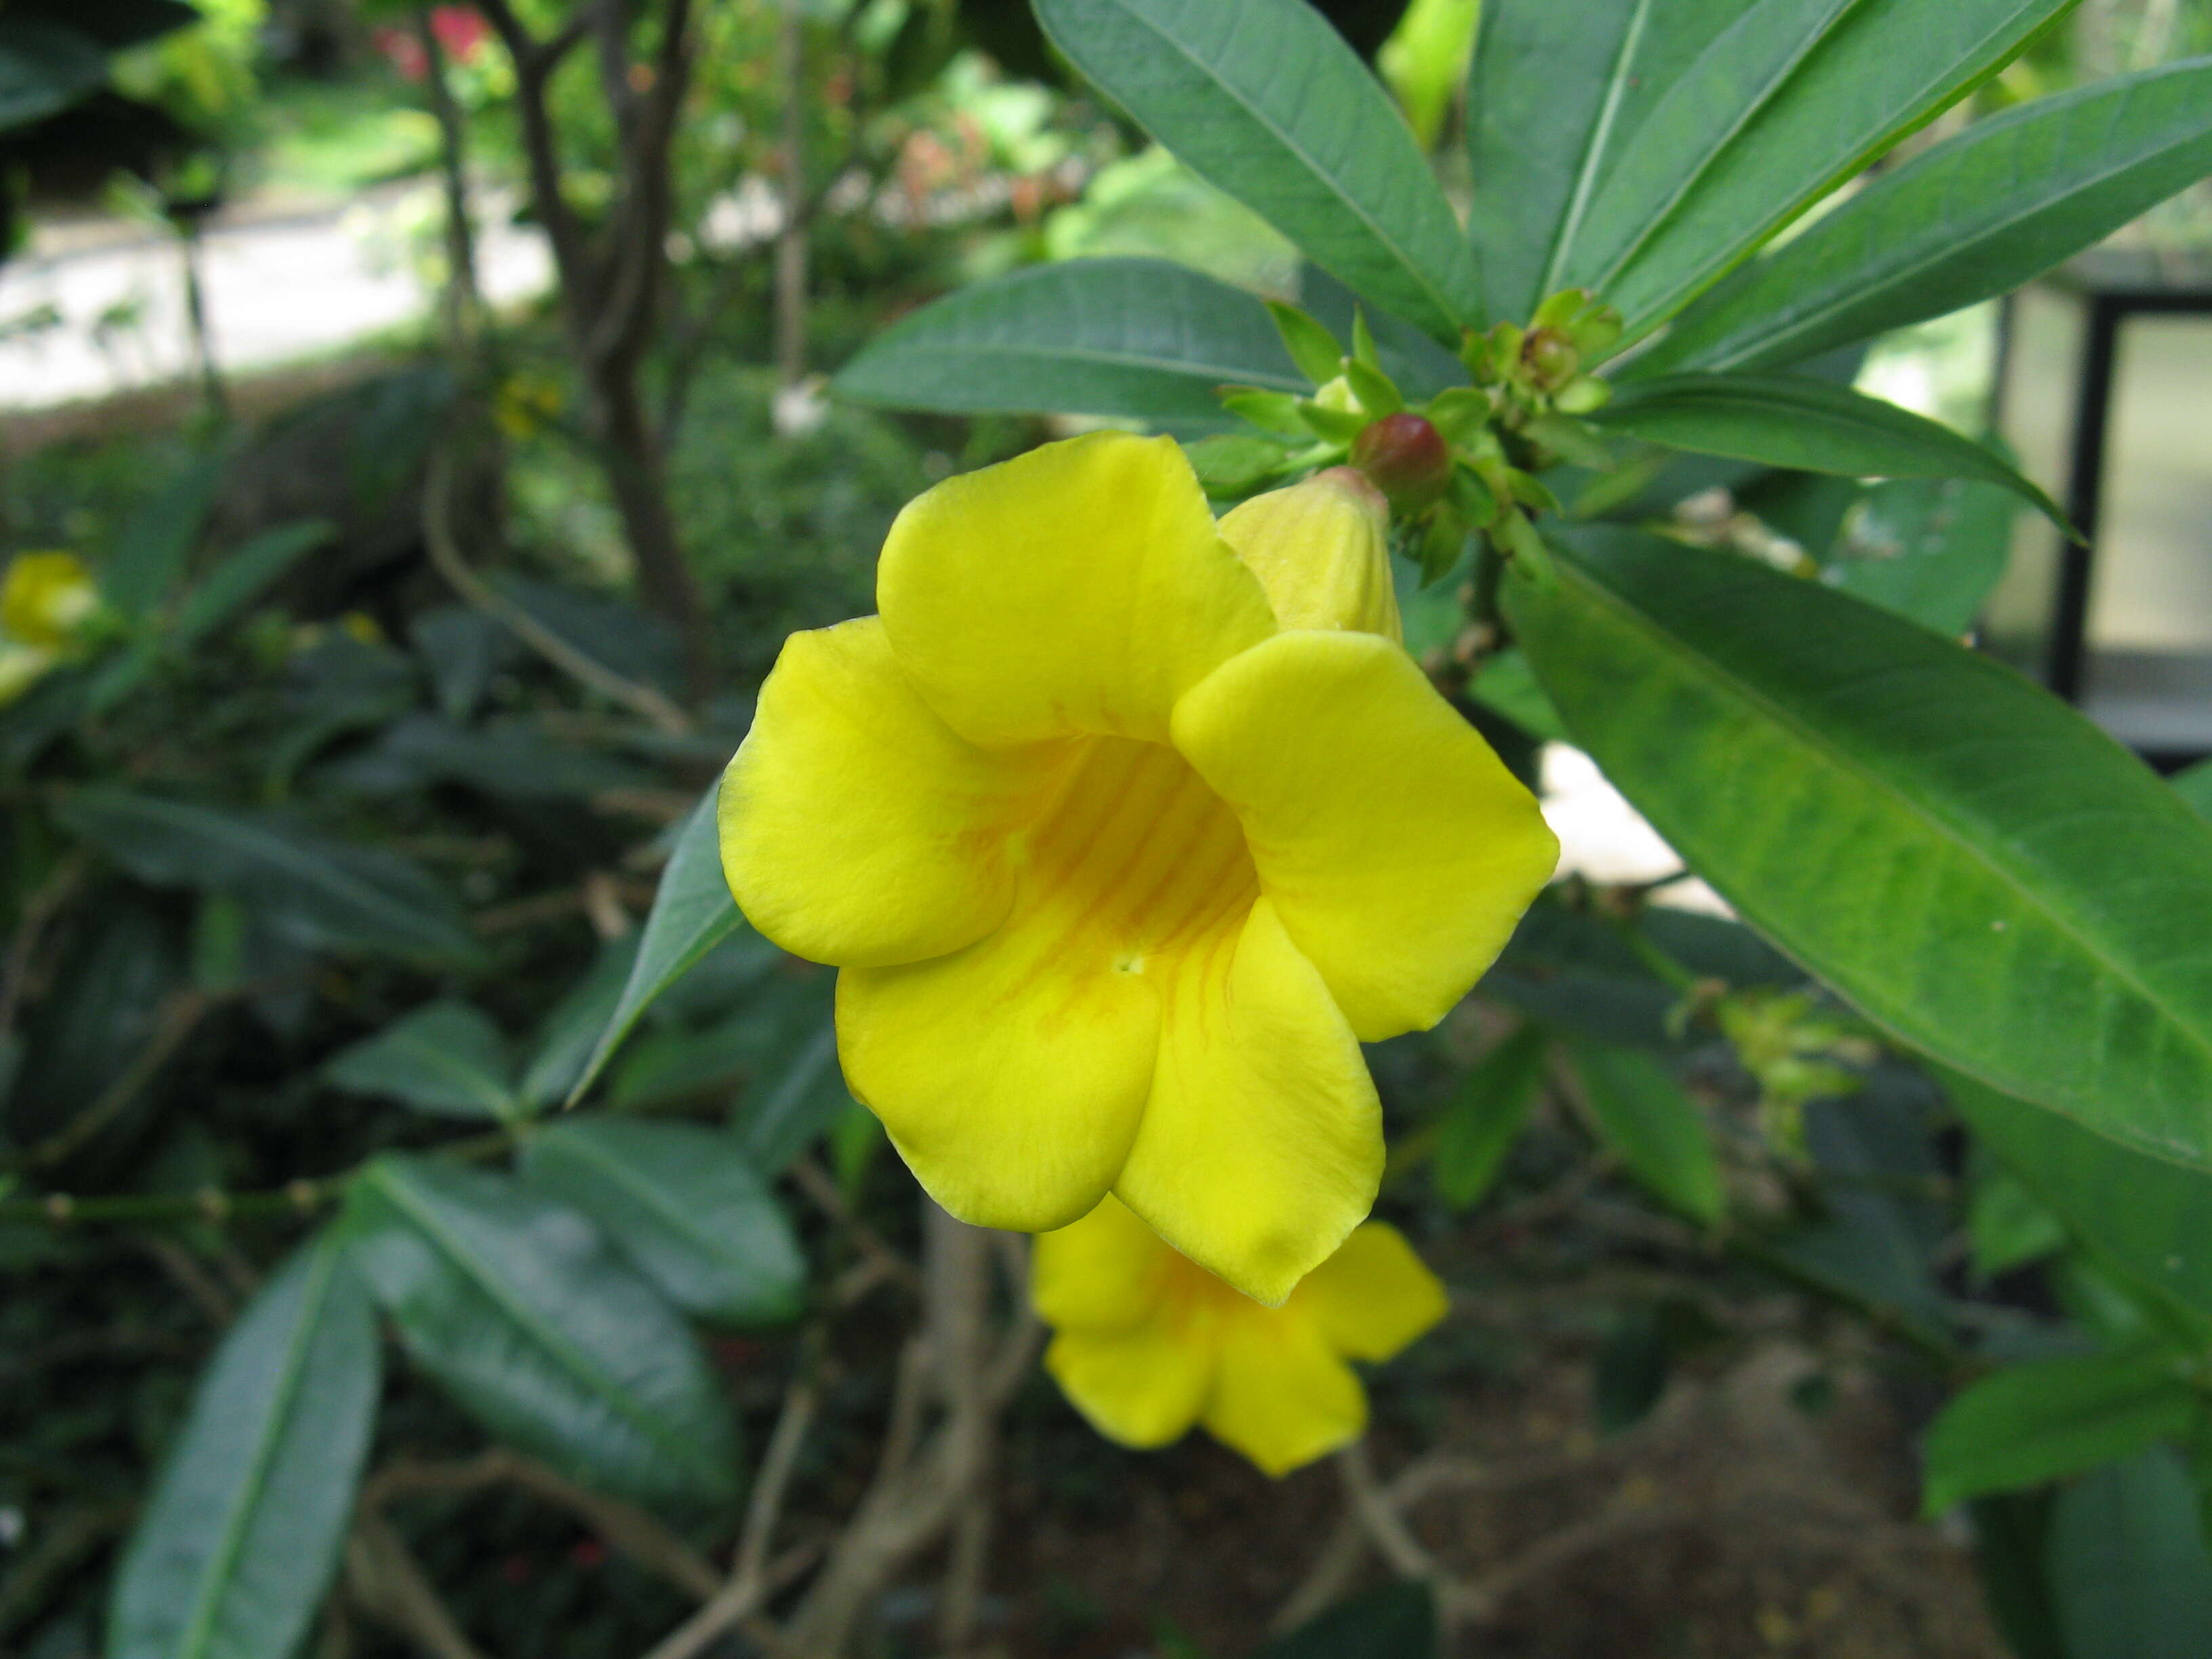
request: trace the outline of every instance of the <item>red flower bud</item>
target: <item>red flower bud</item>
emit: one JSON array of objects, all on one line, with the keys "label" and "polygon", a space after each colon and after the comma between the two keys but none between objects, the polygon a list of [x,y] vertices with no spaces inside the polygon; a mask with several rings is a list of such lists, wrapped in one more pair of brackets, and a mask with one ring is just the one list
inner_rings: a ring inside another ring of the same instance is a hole
[{"label": "red flower bud", "polygon": [[1350,462],[1370,480],[1401,514],[1417,514],[1439,501],[1449,487],[1453,468],[1449,452],[1434,426],[1420,415],[1403,410],[1372,422],[1356,436],[1350,452]]}]

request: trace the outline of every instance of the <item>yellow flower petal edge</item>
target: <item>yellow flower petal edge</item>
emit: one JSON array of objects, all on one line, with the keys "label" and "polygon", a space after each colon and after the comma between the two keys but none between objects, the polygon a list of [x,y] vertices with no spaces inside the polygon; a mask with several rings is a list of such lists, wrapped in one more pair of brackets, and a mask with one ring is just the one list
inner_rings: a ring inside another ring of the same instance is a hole
[{"label": "yellow flower petal edge", "polygon": [[1009,914],[1015,891],[1009,832],[1051,760],[1031,752],[983,751],[957,736],[915,693],[893,657],[880,620],[870,617],[790,636],[760,693],[755,722],[725,775],[718,807],[723,866],[735,897],[756,928],[782,948],[812,960],[872,966],[922,961],[956,951],[994,931]]},{"label": "yellow flower petal edge", "polygon": [[9,563],[0,583],[0,629],[19,644],[51,651],[67,644],[100,606],[98,590],[83,562],[67,551],[48,550],[19,553]]},{"label": "yellow flower petal edge", "polygon": [[1194,474],[1175,441],[1103,432],[1043,447],[1008,462],[945,481],[908,504],[891,526],[878,566],[878,605],[899,659],[927,699],[952,727],[976,743],[1002,746],[1088,732],[1164,741],[1175,700],[1224,660],[1275,630],[1260,583],[1221,539]]},{"label": "yellow flower petal edge", "polygon": [[1197,1425],[1277,1477],[1358,1438],[1367,1421],[1364,1389],[1346,1360],[1391,1358],[1442,1319],[1448,1307],[1444,1289],[1393,1227],[1365,1223],[1279,1309],[1261,1306],[1172,1249],[1120,1202],[1109,1197],[1079,1222],[1037,1238],[1033,1258],[1030,1296],[1040,1317],[1054,1328],[1046,1364],[1070,1401],[1103,1436],[1135,1447],[1164,1446]]},{"label": "yellow flower petal edge", "polygon": [[1176,745],[1242,822],[1261,883],[1291,939],[1313,962],[1363,1042],[1434,1026],[1480,979],[1556,867],[1559,845],[1530,793],[1513,778],[1481,737],[1440,696],[1403,650],[1370,634],[1303,632],[1280,635],[1226,664],[1178,704],[1172,727]]},{"label": "yellow flower petal edge", "polygon": [[1494,954],[1553,857],[1534,804],[1396,643],[1381,509],[1364,484],[1329,473],[1247,504],[1217,527],[1181,449],[1167,441],[1099,433],[943,483],[908,507],[886,542],[878,582],[882,616],[793,637],[770,679],[721,797],[724,867],[740,906],[769,939],[842,969],[836,1018],[845,1076],[934,1198],[967,1221],[1035,1231],[1067,1224],[1113,1190],[1176,1248],[1259,1301],[1278,1304],[1366,1215],[1382,1164],[1379,1113],[1358,1042],[1439,1019]]}]

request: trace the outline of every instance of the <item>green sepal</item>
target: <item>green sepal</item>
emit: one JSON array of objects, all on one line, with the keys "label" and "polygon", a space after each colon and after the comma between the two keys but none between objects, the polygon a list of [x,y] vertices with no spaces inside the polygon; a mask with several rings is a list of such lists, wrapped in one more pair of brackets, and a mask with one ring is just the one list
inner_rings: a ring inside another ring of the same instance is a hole
[{"label": "green sepal", "polygon": [[1283,301],[1270,300],[1265,303],[1297,368],[1317,386],[1324,385],[1336,375],[1342,350],[1331,331],[1322,324],[1300,308]]},{"label": "green sepal", "polygon": [[1237,499],[1251,493],[1284,471],[1288,463],[1285,447],[1267,439],[1237,433],[1211,435],[1185,447],[1187,456],[1208,497],[1223,500]]},{"label": "green sepal", "polygon": [[1261,429],[1283,436],[1303,440],[1310,435],[1308,428],[1299,416],[1300,400],[1295,394],[1242,386],[1224,386],[1217,393],[1224,410]]},{"label": "green sepal", "polygon": [[1528,437],[1564,459],[1577,465],[1600,471],[1609,470],[1613,463],[1612,453],[1593,428],[1565,415],[1555,414],[1539,416],[1528,422],[1524,429]]},{"label": "green sepal", "polygon": [[1297,402],[1296,408],[1298,417],[1313,434],[1333,443],[1350,443],[1370,422],[1370,416],[1363,412],[1331,409],[1314,400],[1306,399]]},{"label": "green sepal", "polygon": [[1342,359],[1342,373],[1355,398],[1369,416],[1376,418],[1401,411],[1404,407],[1404,399],[1392,380],[1385,373],[1352,356]]},{"label": "green sepal", "polygon": [[1504,512],[1492,532],[1507,552],[1511,568],[1540,592],[1548,592],[1557,586],[1557,574],[1551,551],[1526,516],[1516,510]]},{"label": "green sepal", "polygon": [[1449,497],[1454,507],[1473,528],[1488,529],[1498,517],[1499,505],[1497,495],[1478,474],[1463,466],[1455,468]]},{"label": "green sepal", "polygon": [[1507,483],[1512,499],[1531,511],[1556,514],[1562,511],[1559,502],[1550,489],[1534,476],[1516,469],[1508,468]]},{"label": "green sepal", "polygon": [[1424,412],[1449,445],[1457,445],[1467,441],[1487,422],[1494,408],[1488,393],[1474,386],[1454,386],[1440,393],[1430,401]]},{"label": "green sepal", "polygon": [[1470,525],[1450,501],[1446,501],[1437,507],[1420,533],[1415,556],[1421,572],[1420,586],[1426,589],[1446,577],[1457,566],[1465,550]]}]

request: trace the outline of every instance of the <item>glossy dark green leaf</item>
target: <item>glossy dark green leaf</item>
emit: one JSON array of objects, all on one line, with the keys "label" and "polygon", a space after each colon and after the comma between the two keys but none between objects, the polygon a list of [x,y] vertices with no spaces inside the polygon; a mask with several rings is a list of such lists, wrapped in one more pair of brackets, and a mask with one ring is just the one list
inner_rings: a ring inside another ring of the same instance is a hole
[{"label": "glossy dark green leaf", "polygon": [[648,1006],[717,945],[746,926],[722,873],[716,812],[720,783],[707,793],[680,829],[646,921],[634,964],[590,1058],[568,1094],[571,1103],[580,1098]]},{"label": "glossy dark green leaf", "polygon": [[835,1026],[825,1005],[803,1036],[794,1031],[785,1063],[766,1073],[743,1097],[732,1115],[733,1126],[756,1165],[771,1175],[782,1173],[829,1128],[855,1107],[837,1060]]},{"label": "glossy dark green leaf", "polygon": [[220,561],[182,600],[169,627],[172,644],[179,650],[189,648],[210,632],[233,619],[304,556],[332,541],[337,527],[319,520],[278,526],[251,539]]},{"label": "glossy dark green leaf", "polygon": [[2007,568],[2019,505],[2015,496],[2001,488],[1961,478],[1893,480],[1865,489],[1840,538],[1823,561],[1820,580],[1834,587],[1954,638],[1972,627]]},{"label": "glossy dark green leaf", "polygon": [[1469,96],[1468,143],[1477,189],[1468,223],[1492,314],[1525,324],[1543,298],[1563,287],[1571,250],[1600,187],[1623,155],[1624,142],[1653,104],[1752,0],[1586,0],[1569,7],[1540,0],[1489,0],[1482,15]]},{"label": "glossy dark green leaf", "polygon": [[2130,1284],[2205,1317],[2212,1317],[2212,1174],[2123,1147],[2068,1120],[1949,1072],[1944,1079],[1953,1103],[1982,1145],[2112,1273]]},{"label": "glossy dark green leaf", "polygon": [[1662,1061],[1641,1050],[1577,1040],[1570,1048],[1601,1138],[1641,1183],[1674,1208],[1705,1225],[1717,1224],[1726,1212],[1727,1199],[1717,1155],[1704,1116]]},{"label": "glossy dark green leaf", "polygon": [[281,1659],[295,1650],[331,1579],[349,1523],[379,1397],[380,1352],[370,1301],[335,1236],[307,1244],[268,1281],[218,1346],[128,1547],[113,1590],[105,1650],[113,1659]]},{"label": "glossy dark green leaf", "polygon": [[1297,1630],[1261,1649],[1253,1659],[1437,1659],[1438,1636],[1433,1593],[1425,1583],[1399,1583],[1370,1592],[1339,1604]]},{"label": "glossy dark green leaf", "polygon": [[491,1020],[474,1006],[457,1000],[442,1000],[415,1010],[378,1033],[344,1049],[326,1064],[324,1076],[331,1085],[356,1094],[398,1101],[422,1111],[445,1116],[503,1120],[515,1116],[522,1107],[512,1084],[513,1061],[507,1041]]},{"label": "glossy dark green leaf", "polygon": [[1578,287],[1604,294],[1759,110],[1778,96],[1794,72],[1843,14],[1859,0],[1757,0],[1707,40],[1697,58],[1659,90],[1642,120],[1621,136],[1617,160],[1594,195],[1577,231],[1558,286]]},{"label": "glossy dark green leaf", "polygon": [[308,947],[364,951],[427,963],[466,961],[478,954],[449,895],[419,865],[386,850],[337,840],[274,813],[209,806],[105,786],[75,790],[58,804],[57,813],[69,828],[140,879],[153,884],[228,892],[252,902],[276,932]]},{"label": "glossy dark green leaf", "polygon": [[1533,1024],[1515,1033],[1470,1070],[1440,1109],[1431,1166],[1436,1189],[1449,1206],[1462,1212],[1473,1206],[1486,1194],[1528,1118],[1540,1084],[1550,1038]]},{"label": "glossy dark green leaf", "polygon": [[2186,1362],[2168,1350],[2152,1348],[2036,1360],[2008,1367],[1977,1381],[1953,1400],[1930,1429],[1923,1449],[1925,1511],[1932,1517],[1967,1498],[2027,1487],[2081,1473],[2186,1435],[2198,1414],[2201,1398],[2187,1379]]},{"label": "glossy dark green leaf", "polygon": [[1660,831],[1748,921],[1908,1044],[2108,1134],[2172,1158],[2212,1159],[2212,962],[2201,920],[2212,911],[2212,827],[2094,726],[2000,665],[1835,592],[1735,556],[1681,546],[1632,532],[1590,527],[1567,532],[1557,582],[1547,592],[1512,583],[1507,599],[1517,636],[1571,732]]},{"label": "glossy dark green leaf", "polygon": [[1390,96],[1326,20],[1303,0],[1036,0],[1035,11],[1048,38],[1079,70],[1195,173],[1260,213],[1313,259],[1371,302],[1455,346],[1462,325],[1482,320],[1475,264],[1453,214]]},{"label": "glossy dark green leaf", "polygon": [[1773,253],[1711,290],[1629,373],[1636,374],[1689,368],[1717,370],[1780,368],[1844,343],[1959,309],[2016,288],[2212,172],[2212,59],[2199,58],[2112,79],[2025,104],[1983,121],[1876,180]]},{"label": "glossy dark green leaf", "polygon": [[2046,1542],[2046,1573],[2068,1659],[2199,1659],[2212,1649],[2212,1555],[2208,1555],[2198,1514],[2197,1497],[2177,1455],[2154,1449],[2098,1472],[2062,1493],[2054,1509]]},{"label": "glossy dark green leaf", "polygon": [[836,377],[835,389],[866,403],[971,412],[1064,412],[1182,422],[1226,424],[1215,389],[1231,384],[1291,392],[1309,390],[1258,298],[1178,264],[1154,259],[1098,258],[1043,265],[957,290],[879,332]]},{"label": "glossy dark green leaf", "polygon": [[575,1211],[507,1179],[425,1158],[387,1154],[370,1164],[349,1189],[346,1224],[365,1273],[411,1356],[493,1432],[586,1482],[644,1499],[726,1497],[735,1487],[736,1435],[729,1408],[690,1330],[657,1290],[610,1248],[601,1232]]},{"label": "glossy dark green leaf", "polygon": [[1859,0],[1801,64],[1782,94],[1768,101],[1706,167],[1604,295],[1624,314],[1631,340],[1670,316],[1836,185],[1995,73],[2074,0]]},{"label": "glossy dark green leaf", "polygon": [[1857,477],[1965,478],[2002,485],[2064,526],[2064,514],[2045,493],[1990,450],[1936,422],[1850,389],[1808,376],[1684,374],[1631,383],[1593,420],[1607,430],[1675,448],[1808,472]]},{"label": "glossy dark green leaf", "polygon": [[736,1325],[781,1322],[801,1310],[806,1264],[781,1205],[734,1134],[689,1124],[594,1115],[568,1120],[544,1128],[526,1142],[521,1166],[526,1181],[588,1215],[673,1304],[695,1316]]}]

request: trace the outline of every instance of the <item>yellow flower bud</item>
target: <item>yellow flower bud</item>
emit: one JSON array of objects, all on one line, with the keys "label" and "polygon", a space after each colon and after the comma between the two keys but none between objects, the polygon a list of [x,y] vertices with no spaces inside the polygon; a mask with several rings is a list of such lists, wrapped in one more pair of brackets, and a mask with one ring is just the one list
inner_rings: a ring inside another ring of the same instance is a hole
[{"label": "yellow flower bud", "polygon": [[1378,489],[1352,467],[1332,468],[1296,485],[1254,497],[1232,511],[1221,520],[1220,534],[1258,580],[1280,627],[1291,629],[1346,629],[1377,634],[1396,642],[1403,637],[1387,549],[1388,505]]}]

